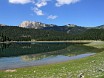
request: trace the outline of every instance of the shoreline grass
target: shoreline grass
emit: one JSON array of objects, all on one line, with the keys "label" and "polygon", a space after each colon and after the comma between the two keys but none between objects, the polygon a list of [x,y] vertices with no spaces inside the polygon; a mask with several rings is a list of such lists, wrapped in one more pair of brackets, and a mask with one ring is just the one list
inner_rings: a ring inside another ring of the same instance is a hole
[{"label": "shoreline grass", "polygon": [[[43,42],[48,42],[46,43],[51,42],[66,42],[79,43],[81,42],[84,43],[82,42],[86,43],[93,42],[97,40],[62,40],[64,41],[61,40],[59,41],[10,41],[0,42],[1,43],[11,43],[15,42],[13,43],[18,42],[38,42],[42,43]],[[98,39],[97,41],[99,41]]]}]

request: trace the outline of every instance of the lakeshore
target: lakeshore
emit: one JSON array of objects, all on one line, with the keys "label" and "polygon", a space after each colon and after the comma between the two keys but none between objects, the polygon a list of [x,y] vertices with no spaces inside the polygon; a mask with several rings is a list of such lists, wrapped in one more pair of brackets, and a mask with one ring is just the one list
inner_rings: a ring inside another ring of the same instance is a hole
[{"label": "lakeshore", "polygon": [[104,78],[104,53],[103,49],[104,44],[103,44],[104,42],[99,41],[97,42],[98,41],[87,44],[84,45],[88,46],[92,46],[95,47],[99,49],[102,49],[102,52],[100,52],[94,55],[84,58],[73,60],[59,63],[46,65],[41,66],[37,66],[27,67],[14,69],[10,70],[6,70],[0,71],[0,77],[3,78],[25,78],[23,77],[28,78],[77,78],[80,73],[84,73],[84,77],[87,78]]},{"label": "lakeshore", "polygon": [[94,40],[69,40],[71,41],[68,40],[66,41],[10,41],[0,42],[1,43],[13,43],[17,42],[26,43],[33,43],[31,42],[36,43],[34,42],[38,43],[36,42],[43,43],[55,43],[53,42],[58,43],[69,43],[67,42],[72,43],[84,43],[97,42],[101,40],[96,40],[98,41]]}]

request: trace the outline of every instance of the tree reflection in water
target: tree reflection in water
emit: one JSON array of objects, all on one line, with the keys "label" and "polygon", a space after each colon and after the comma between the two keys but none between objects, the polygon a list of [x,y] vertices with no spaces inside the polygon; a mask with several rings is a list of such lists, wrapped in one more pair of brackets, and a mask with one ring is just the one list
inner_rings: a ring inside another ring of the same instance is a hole
[{"label": "tree reflection in water", "polygon": [[103,51],[104,49],[100,49],[92,47],[86,46],[82,44],[73,44],[71,45],[70,45],[65,48],[60,50],[52,51],[45,53],[34,54],[21,56],[22,60],[27,61],[34,61],[32,60],[36,61],[34,60],[40,60],[44,58],[51,57],[55,57],[59,55],[70,56],[68,57],[73,56],[74,56],[87,53],[95,53]]}]

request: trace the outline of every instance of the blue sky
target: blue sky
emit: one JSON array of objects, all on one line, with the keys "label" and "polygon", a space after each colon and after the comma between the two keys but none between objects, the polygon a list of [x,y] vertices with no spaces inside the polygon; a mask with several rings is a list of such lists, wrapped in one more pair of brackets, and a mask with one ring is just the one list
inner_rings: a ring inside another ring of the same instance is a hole
[{"label": "blue sky", "polygon": [[0,22],[1,24],[14,25],[18,25],[23,21],[29,20],[30,21],[36,21],[45,23],[50,24],[62,25],[71,24],[75,24],[81,26],[96,26],[104,24],[104,0],[0,0]]}]

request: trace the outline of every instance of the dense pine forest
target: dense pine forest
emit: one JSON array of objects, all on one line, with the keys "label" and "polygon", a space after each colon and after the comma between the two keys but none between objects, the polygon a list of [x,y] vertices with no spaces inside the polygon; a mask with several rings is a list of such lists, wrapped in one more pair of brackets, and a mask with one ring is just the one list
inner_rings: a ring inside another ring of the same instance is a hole
[{"label": "dense pine forest", "polygon": [[5,27],[1,26],[0,29],[0,37],[1,35],[0,41],[24,41],[39,40],[65,40],[65,38],[69,35],[64,32],[53,31],[45,30],[32,29],[28,28],[30,29],[26,28],[22,28],[13,26],[3,26]]},{"label": "dense pine forest", "polygon": [[[54,41],[69,40],[104,40],[104,29],[97,29],[95,28],[87,29],[83,32],[78,34],[72,34],[72,33],[72,32],[67,33],[65,32],[50,30],[44,30],[36,29],[28,28],[24,28],[13,26],[0,26],[0,42],[9,41],[29,41],[33,40],[40,41],[40,40],[43,41]],[[75,32],[77,32],[77,30],[73,32],[74,33]]]}]

